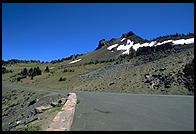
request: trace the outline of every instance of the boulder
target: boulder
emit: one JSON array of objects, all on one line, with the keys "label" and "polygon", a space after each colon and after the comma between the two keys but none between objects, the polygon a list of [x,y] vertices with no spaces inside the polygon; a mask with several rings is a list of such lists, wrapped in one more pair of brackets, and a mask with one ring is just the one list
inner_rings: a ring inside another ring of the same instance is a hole
[{"label": "boulder", "polygon": [[21,123],[21,119],[20,121],[17,121],[16,124],[20,124]]},{"label": "boulder", "polygon": [[28,106],[30,106],[38,102],[40,100],[38,99],[34,99],[34,100],[30,102]]},{"label": "boulder", "polygon": [[67,99],[65,98],[61,98],[58,102],[58,103],[62,104],[66,104],[65,103]]},{"label": "boulder", "polygon": [[145,78],[148,79],[150,78],[150,75],[149,74],[145,74]]},{"label": "boulder", "polygon": [[160,68],[160,71],[162,71],[166,70],[166,68]]},{"label": "boulder", "polygon": [[52,101],[51,106],[56,107],[58,104],[58,102],[53,102]]},{"label": "boulder", "polygon": [[110,86],[116,83],[113,82],[110,82],[109,85]]},{"label": "boulder", "polygon": [[52,108],[52,106],[50,105],[48,106],[42,106],[35,108],[36,113],[41,113]]}]

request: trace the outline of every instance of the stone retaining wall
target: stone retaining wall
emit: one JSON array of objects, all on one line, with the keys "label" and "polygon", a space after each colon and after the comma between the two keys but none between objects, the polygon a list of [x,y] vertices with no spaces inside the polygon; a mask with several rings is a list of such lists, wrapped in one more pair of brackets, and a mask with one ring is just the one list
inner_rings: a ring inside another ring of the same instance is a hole
[{"label": "stone retaining wall", "polygon": [[71,126],[72,124],[75,111],[75,107],[77,102],[77,98],[75,93],[69,93],[68,99],[67,100],[60,112],[57,113],[57,114],[50,125],[49,128],[46,129],[46,131],[69,131],[71,130]]}]

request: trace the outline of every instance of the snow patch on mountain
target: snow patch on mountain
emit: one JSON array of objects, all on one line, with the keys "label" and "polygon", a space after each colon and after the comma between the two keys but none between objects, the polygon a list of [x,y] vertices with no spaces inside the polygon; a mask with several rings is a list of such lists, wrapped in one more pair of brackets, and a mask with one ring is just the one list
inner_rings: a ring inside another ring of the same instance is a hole
[{"label": "snow patch on mountain", "polygon": [[171,42],[175,45],[180,44],[184,45],[182,44],[190,44],[194,43],[194,38],[189,38],[191,39],[182,39],[173,41]]},{"label": "snow patch on mountain", "polygon": [[126,45],[123,44],[123,45],[118,46],[117,50],[121,51],[125,51],[121,54],[129,54],[129,51],[132,46],[133,48],[133,44],[134,42],[128,39]]},{"label": "snow patch on mountain", "polygon": [[107,48],[108,50],[112,50],[114,48],[118,46],[118,44],[113,44],[115,45],[112,45]]},{"label": "snow patch on mountain", "polygon": [[151,47],[155,45],[156,44],[158,43],[155,41],[151,41],[153,42],[149,43],[150,48]]},{"label": "snow patch on mountain", "polygon": [[71,64],[81,61],[81,59],[76,59],[78,60],[75,60],[69,63],[70,64]]},{"label": "snow patch on mountain", "polygon": [[121,38],[121,42],[122,42],[127,38],[123,38],[122,40]]},{"label": "snow patch on mountain", "polygon": [[144,43],[142,44],[138,43],[133,45],[133,48],[136,52],[139,47],[143,47],[150,46],[151,47],[155,45],[156,43],[156,41],[153,41],[149,43]]},{"label": "snow patch on mountain", "polygon": [[[149,47],[161,45],[168,43],[170,43],[170,42],[174,44],[172,45],[185,44],[190,44],[194,43],[194,38],[189,38],[191,39],[186,39],[172,40],[168,40],[161,42],[151,41],[153,42],[148,43],[148,42],[140,44],[140,43],[133,44],[135,43],[129,39],[127,39],[127,41],[126,45],[122,44],[124,45],[119,45],[118,47],[118,44],[115,44],[107,48],[109,50],[113,50],[111,49],[117,47],[117,50],[120,51],[125,51],[121,54],[128,54],[129,56],[129,51],[131,47],[132,47],[136,52],[138,48],[143,47],[149,46]],[[127,38],[123,38],[121,41],[125,40]]]},{"label": "snow patch on mountain", "polygon": [[160,43],[159,41],[155,46],[156,46],[168,43],[174,41],[172,40],[167,40]]}]

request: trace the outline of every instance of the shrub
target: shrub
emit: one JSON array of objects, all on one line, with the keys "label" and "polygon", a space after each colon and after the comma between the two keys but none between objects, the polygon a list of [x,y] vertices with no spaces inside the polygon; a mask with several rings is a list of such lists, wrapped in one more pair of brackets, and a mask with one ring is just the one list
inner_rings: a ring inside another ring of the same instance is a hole
[{"label": "shrub", "polygon": [[81,103],[80,102],[80,100],[77,100],[77,104]]},{"label": "shrub", "polygon": [[74,72],[76,70],[72,69],[64,69],[64,72]]},{"label": "shrub", "polygon": [[6,73],[6,68],[4,67],[2,67],[2,73]]},{"label": "shrub", "polygon": [[60,77],[59,81],[65,81],[67,79],[65,78]]},{"label": "shrub", "polygon": [[20,130],[23,131],[36,131],[41,130],[41,127],[37,125],[37,126],[30,125],[25,127],[24,127]]},{"label": "shrub", "polygon": [[19,76],[21,77],[17,77],[17,81],[21,81],[19,80],[26,78],[26,76]]},{"label": "shrub", "polygon": [[2,74],[11,72],[12,74],[12,70],[7,70],[6,67],[2,67]]},{"label": "shrub", "polygon": [[56,111],[60,111],[62,109],[63,105],[64,104],[57,104],[57,106],[54,112]]},{"label": "shrub", "polygon": [[22,79],[19,77],[17,77],[17,81],[20,81]]}]

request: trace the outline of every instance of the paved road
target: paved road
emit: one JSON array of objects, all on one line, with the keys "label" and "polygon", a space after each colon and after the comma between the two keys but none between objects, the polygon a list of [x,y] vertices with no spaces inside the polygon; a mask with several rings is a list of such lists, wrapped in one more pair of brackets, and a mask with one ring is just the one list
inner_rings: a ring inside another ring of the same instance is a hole
[{"label": "paved road", "polygon": [[[77,105],[72,128],[73,131],[90,131],[88,130],[96,131],[109,130],[116,131],[120,130],[141,131],[173,131],[171,130],[178,131],[190,131],[194,130],[194,98],[193,96],[155,95],[142,95],[130,94],[110,93],[88,92],[74,91],[81,102]],[[29,88],[16,85],[3,84],[3,87],[17,87],[21,89],[51,91],[51,92],[66,93],[71,92],[66,90],[50,89]]]}]

